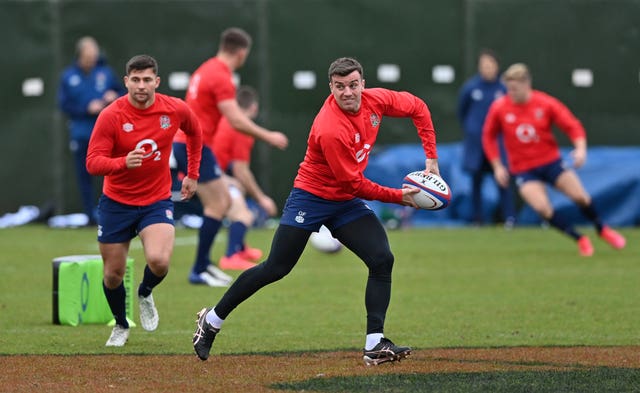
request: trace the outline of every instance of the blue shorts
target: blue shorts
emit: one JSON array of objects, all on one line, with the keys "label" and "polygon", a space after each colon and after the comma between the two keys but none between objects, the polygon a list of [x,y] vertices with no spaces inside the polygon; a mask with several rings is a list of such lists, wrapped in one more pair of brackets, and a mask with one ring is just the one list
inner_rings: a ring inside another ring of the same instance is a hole
[{"label": "blue shorts", "polygon": [[[209,147],[203,145],[201,156],[201,162],[199,170],[199,182],[206,182],[220,178],[222,176],[222,172],[213,153]],[[173,153],[177,163],[177,170],[185,174],[188,174],[187,149],[185,143],[175,142],[173,145]]]},{"label": "blue shorts", "polygon": [[225,172],[226,175],[233,177],[233,161],[229,163],[227,168]]},{"label": "blue shorts", "polygon": [[365,202],[358,198],[345,201],[332,201],[321,198],[301,189],[293,188],[285,204],[280,222],[282,224],[317,232],[321,226],[325,225],[328,229],[332,231],[356,219],[369,214],[374,215],[374,213]]},{"label": "blue shorts", "polygon": [[162,223],[166,223],[174,225],[173,212],[173,204],[170,199],[162,200],[147,206],[133,206],[120,203],[115,201],[104,195],[99,198],[98,209],[98,242],[103,243],[122,243],[130,240],[146,227],[153,224]]},{"label": "blue shorts", "polygon": [[517,186],[520,186],[528,181],[542,181],[554,186],[559,175],[566,170],[566,168],[561,159],[559,159],[548,164],[537,167],[527,171],[515,174],[515,181]]}]

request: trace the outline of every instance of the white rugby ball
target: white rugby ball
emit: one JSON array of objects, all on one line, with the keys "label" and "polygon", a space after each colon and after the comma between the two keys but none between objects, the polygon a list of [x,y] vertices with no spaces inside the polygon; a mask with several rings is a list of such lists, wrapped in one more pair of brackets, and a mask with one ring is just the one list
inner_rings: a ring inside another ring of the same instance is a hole
[{"label": "white rugby ball", "polygon": [[310,237],[310,242],[313,247],[322,252],[329,253],[334,253],[339,251],[342,247],[342,243],[333,237],[329,229],[323,225],[318,232],[313,232]]},{"label": "white rugby ball", "polygon": [[421,209],[432,210],[439,210],[447,207],[451,199],[451,191],[447,183],[441,177],[431,173],[427,174],[422,171],[417,171],[407,174],[404,178],[402,183],[417,188],[421,191],[413,195],[414,200]]}]

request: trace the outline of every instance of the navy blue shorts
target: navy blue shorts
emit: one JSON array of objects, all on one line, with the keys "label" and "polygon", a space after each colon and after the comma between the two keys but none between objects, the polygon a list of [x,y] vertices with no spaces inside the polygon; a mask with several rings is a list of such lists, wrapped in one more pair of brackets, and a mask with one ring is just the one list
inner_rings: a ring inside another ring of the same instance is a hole
[{"label": "navy blue shorts", "polygon": [[[201,162],[199,170],[199,182],[206,182],[220,178],[222,176],[222,172],[213,153],[209,147],[203,145],[201,156]],[[188,174],[187,149],[185,143],[174,142],[173,145],[173,153],[177,163],[177,169],[184,174]]]},{"label": "navy blue shorts", "polygon": [[98,211],[98,242],[103,243],[122,243],[130,240],[146,227],[153,224],[162,223],[166,223],[174,225],[173,212],[173,203],[170,199],[162,200],[147,206],[133,206],[120,203],[115,201],[104,195],[99,198]]},{"label": "navy blue shorts", "polygon": [[325,225],[328,229],[332,231],[356,219],[369,214],[374,215],[374,213],[364,201],[358,198],[345,201],[332,201],[321,198],[301,189],[293,188],[285,204],[280,222],[282,224],[300,228],[312,231],[318,231],[321,226]]},{"label": "navy blue shorts", "polygon": [[515,179],[516,185],[520,186],[526,182],[532,180],[545,182],[551,185],[554,185],[559,175],[567,169],[561,159],[559,159],[551,163],[534,168],[528,171],[522,172],[514,175]]}]

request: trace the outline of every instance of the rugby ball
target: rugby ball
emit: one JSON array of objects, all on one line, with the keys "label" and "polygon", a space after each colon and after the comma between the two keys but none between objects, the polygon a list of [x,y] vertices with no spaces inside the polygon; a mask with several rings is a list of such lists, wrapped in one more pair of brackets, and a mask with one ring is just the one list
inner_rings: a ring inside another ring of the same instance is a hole
[{"label": "rugby ball", "polygon": [[413,195],[414,200],[421,209],[432,210],[439,210],[447,207],[451,199],[451,191],[447,183],[441,177],[431,173],[427,174],[423,171],[415,171],[406,175],[403,180],[403,185],[408,185],[417,188],[421,191]]},{"label": "rugby ball", "polygon": [[313,232],[310,237],[310,244],[316,249],[322,252],[329,253],[334,253],[340,251],[342,247],[342,243],[333,237],[329,229],[323,225],[318,232]]}]

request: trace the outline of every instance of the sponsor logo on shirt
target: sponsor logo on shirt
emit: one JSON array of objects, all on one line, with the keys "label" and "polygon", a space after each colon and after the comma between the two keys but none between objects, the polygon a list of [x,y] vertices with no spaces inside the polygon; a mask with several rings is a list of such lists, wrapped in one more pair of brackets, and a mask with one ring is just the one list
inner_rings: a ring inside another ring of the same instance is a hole
[{"label": "sponsor logo on shirt", "polygon": [[356,159],[358,163],[362,162],[367,156],[369,153],[371,146],[370,144],[364,144],[363,149],[360,150],[356,152]]},{"label": "sponsor logo on shirt", "polygon": [[484,95],[483,94],[482,90],[478,89],[473,89],[471,93],[471,98],[475,101],[480,101],[482,100]]},{"label": "sponsor logo on shirt", "polygon": [[129,123],[126,123],[122,125],[122,127],[123,131],[128,132],[129,132],[133,131],[134,127],[133,124]]},{"label": "sponsor logo on shirt", "polygon": [[169,116],[165,115],[161,115],[163,116],[160,116],[160,127],[163,129],[168,129],[170,126],[171,128],[171,122]]},{"label": "sponsor logo on shirt", "polygon": [[370,116],[370,120],[371,124],[373,127],[377,127],[380,123],[380,119],[377,114],[373,113]]},{"label": "sponsor logo on shirt", "polygon": [[145,151],[145,153],[143,156],[144,159],[154,156],[153,161],[161,161],[162,152],[158,149],[158,145],[156,141],[152,139],[144,139],[136,144],[136,149],[141,149]]},{"label": "sponsor logo on shirt", "polygon": [[539,141],[539,137],[536,130],[534,126],[530,124],[520,124],[516,129],[516,135],[519,140],[523,143],[535,142]]}]

